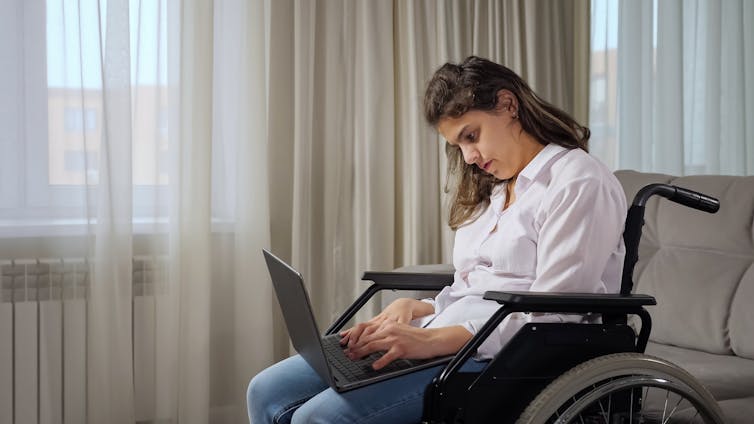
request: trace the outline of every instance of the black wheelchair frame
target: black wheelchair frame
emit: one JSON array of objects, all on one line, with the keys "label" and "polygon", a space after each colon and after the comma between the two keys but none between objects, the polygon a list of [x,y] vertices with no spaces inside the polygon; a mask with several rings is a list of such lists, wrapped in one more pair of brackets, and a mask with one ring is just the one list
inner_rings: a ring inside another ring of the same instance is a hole
[{"label": "black wheelchair frame", "polygon": [[[722,416],[714,400],[693,378],[661,360],[643,355],[626,356],[625,353],[644,354],[651,329],[651,318],[644,306],[657,304],[652,296],[633,293],[633,270],[637,261],[646,201],[655,194],[692,208],[712,213],[718,210],[719,202],[712,197],[669,184],[649,184],[637,193],[628,211],[623,235],[626,248],[620,294],[518,292],[486,292],[483,299],[498,302],[501,306],[472,339],[468,341],[426,388],[422,423],[557,422],[584,422],[585,411],[595,410],[600,422],[613,423],[632,422],[642,402],[642,388],[663,387],[687,398],[704,422],[723,423]],[[507,315],[518,313],[553,313],[600,314],[602,323],[527,323],[480,372],[472,373],[461,372],[462,365],[474,355],[477,349]],[[339,331],[373,295],[382,290],[439,290],[453,282],[453,274],[385,272],[365,272],[362,279],[374,282],[327,330],[326,335]],[[571,383],[562,379],[573,380],[590,373],[585,367],[609,369],[610,376],[600,381],[599,371],[592,388],[571,388],[573,395],[566,400],[556,399]],[[610,398],[611,407],[615,404],[617,413],[606,412],[600,400],[599,409],[586,401],[611,390],[614,386],[620,388],[619,395]],[[638,336],[628,322],[629,315],[637,316],[642,324]],[[607,366],[601,358],[613,359],[626,365]],[[651,370],[644,372],[635,371],[646,368]]]}]

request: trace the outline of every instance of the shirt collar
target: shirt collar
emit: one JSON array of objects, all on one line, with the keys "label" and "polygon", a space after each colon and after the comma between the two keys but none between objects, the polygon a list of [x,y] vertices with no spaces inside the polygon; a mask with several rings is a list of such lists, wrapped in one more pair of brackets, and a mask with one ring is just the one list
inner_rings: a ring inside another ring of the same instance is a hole
[{"label": "shirt collar", "polygon": [[567,151],[568,149],[562,146],[552,143],[551,143],[544,146],[544,147],[524,168],[518,175],[516,184],[517,192],[519,187],[523,189],[536,179],[541,172],[549,168],[552,162],[563,152]]},{"label": "shirt collar", "polygon": [[[517,177],[515,188],[515,192],[519,194],[529,187],[531,183],[557,159],[562,153],[567,151],[568,149],[562,146],[552,143],[546,145],[522,170]],[[500,210],[502,207],[502,203],[505,192],[504,188],[506,184],[499,184],[494,187],[490,196],[493,204],[494,210]]]}]

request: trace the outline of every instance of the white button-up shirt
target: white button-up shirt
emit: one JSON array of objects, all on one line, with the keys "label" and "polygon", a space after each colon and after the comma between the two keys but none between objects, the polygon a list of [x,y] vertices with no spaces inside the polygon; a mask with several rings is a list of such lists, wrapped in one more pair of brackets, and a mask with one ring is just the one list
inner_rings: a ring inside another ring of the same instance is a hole
[{"label": "white button-up shirt", "polygon": [[[453,284],[445,288],[433,299],[426,300],[434,305],[435,313],[415,323],[431,328],[461,325],[474,335],[501,304],[483,299],[485,291],[505,291],[618,293],[625,251],[622,236],[627,209],[625,195],[617,179],[604,165],[581,149],[568,149],[550,143],[519,173],[514,189],[515,201],[503,211],[506,198],[505,184],[501,184],[493,191],[490,204],[477,219],[459,228],[455,236],[453,263],[456,270]],[[549,322],[580,321],[584,317],[577,315],[545,315],[516,313],[508,316],[478,349],[477,358],[492,358],[526,322]]]}]

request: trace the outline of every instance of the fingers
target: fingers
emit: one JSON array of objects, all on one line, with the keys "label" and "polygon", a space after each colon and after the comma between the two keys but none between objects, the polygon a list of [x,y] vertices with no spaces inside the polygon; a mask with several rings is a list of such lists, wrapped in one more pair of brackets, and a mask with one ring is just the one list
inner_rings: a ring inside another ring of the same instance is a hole
[{"label": "fingers", "polygon": [[387,339],[377,339],[369,342],[359,347],[353,348],[348,348],[345,352],[348,357],[353,360],[359,359],[364,357],[372,353],[380,351],[386,351],[391,348],[391,341]]},{"label": "fingers", "polygon": [[374,361],[372,365],[373,369],[378,370],[384,367],[393,361],[400,358],[401,356],[395,346],[389,350],[382,356],[378,360]]},{"label": "fingers", "polygon": [[382,328],[387,322],[401,322],[405,321],[405,317],[395,316],[383,312],[366,322],[356,324],[352,328],[340,332],[339,334],[341,337],[340,344],[343,346],[348,346],[350,347],[362,345],[361,339],[366,336],[372,334]]},{"label": "fingers", "polygon": [[347,356],[352,359],[358,359],[368,355],[374,352],[385,351],[383,355],[372,364],[373,369],[378,370],[384,367],[393,361],[403,357],[404,352],[401,346],[397,344],[395,344],[393,340],[384,339],[380,339],[368,343],[361,348],[347,351]]},{"label": "fingers", "polygon": [[407,357],[415,357],[409,355],[420,355],[416,357],[421,357],[421,347],[415,344],[419,341],[408,332],[405,325],[392,322],[385,322],[379,329],[368,335],[362,334],[358,344],[347,348],[345,352],[348,357],[354,360],[362,358],[374,352],[385,352],[382,356],[371,365],[376,370],[380,369],[397,359]]},{"label": "fingers", "polygon": [[339,334],[341,337],[340,341],[339,341],[341,346],[345,346],[348,342],[350,337],[351,329],[346,329],[348,330],[341,331]]},{"label": "fingers", "polygon": [[358,346],[364,343],[362,340],[380,329],[382,325],[385,321],[383,319],[377,320],[374,319],[367,322],[358,324],[350,329],[340,333],[343,338],[340,340],[341,345],[347,345],[350,347]]},{"label": "fingers", "polygon": [[351,328],[342,331],[338,333],[341,337],[340,344],[345,345],[350,340],[356,341],[365,334],[372,332],[368,329],[372,326],[366,323],[360,323]]},{"label": "fingers", "polygon": [[360,336],[359,340],[355,341],[357,342],[375,333],[375,332],[380,330],[384,324],[384,320],[383,322],[371,324],[366,327]]},{"label": "fingers", "polygon": [[348,346],[352,346],[356,341],[358,341],[364,331],[369,324],[365,323],[359,323],[353,327],[349,330],[348,341],[347,340]]},{"label": "fingers", "polygon": [[366,334],[373,332],[369,329],[374,325],[368,322],[366,323],[360,323],[346,330],[340,332],[339,334],[341,337],[340,344],[343,345],[349,344],[353,345],[355,343]]},{"label": "fingers", "polygon": [[389,321],[382,324],[380,327],[371,329],[370,334],[363,333],[357,342],[352,339],[349,343],[346,353],[352,359],[363,357],[377,351],[386,351],[392,348],[396,338],[395,329],[400,325]]}]

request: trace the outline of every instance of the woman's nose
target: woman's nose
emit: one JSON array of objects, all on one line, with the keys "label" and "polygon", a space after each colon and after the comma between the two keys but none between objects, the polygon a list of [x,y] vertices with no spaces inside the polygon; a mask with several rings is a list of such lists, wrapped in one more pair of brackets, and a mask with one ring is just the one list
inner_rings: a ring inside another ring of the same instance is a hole
[{"label": "woman's nose", "polygon": [[462,144],[461,148],[464,159],[467,164],[471,165],[477,162],[479,158],[479,154],[477,150],[471,146],[468,145],[464,146]]}]

